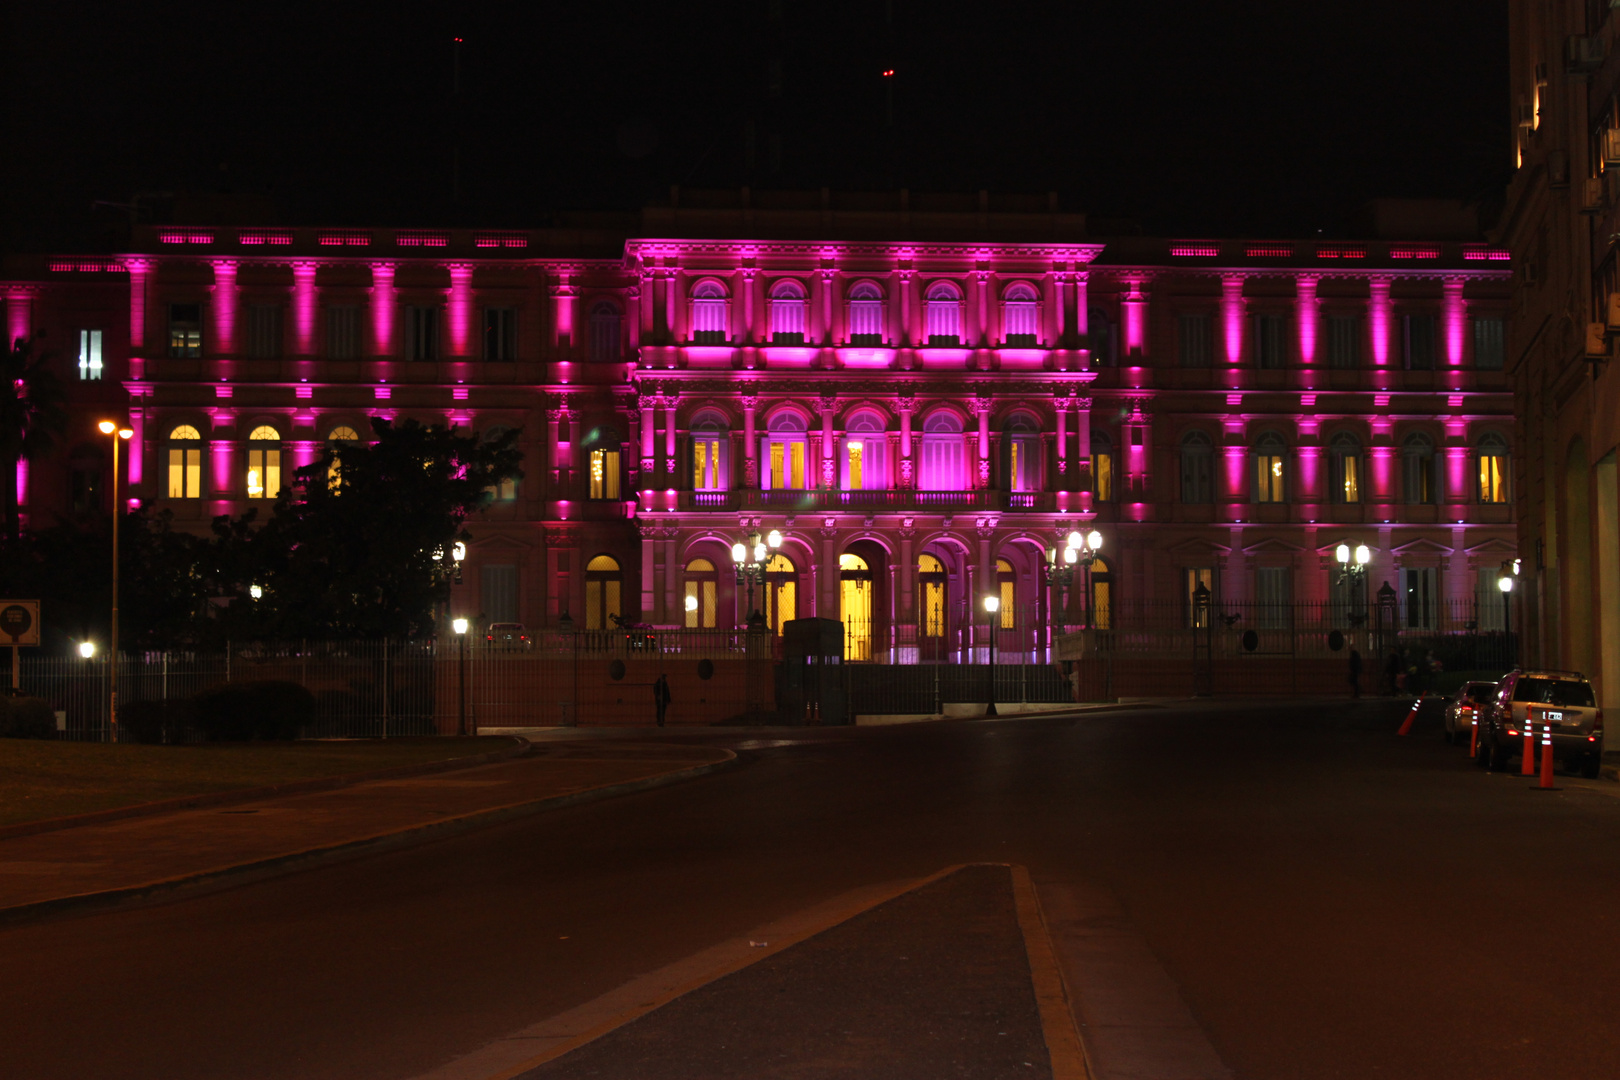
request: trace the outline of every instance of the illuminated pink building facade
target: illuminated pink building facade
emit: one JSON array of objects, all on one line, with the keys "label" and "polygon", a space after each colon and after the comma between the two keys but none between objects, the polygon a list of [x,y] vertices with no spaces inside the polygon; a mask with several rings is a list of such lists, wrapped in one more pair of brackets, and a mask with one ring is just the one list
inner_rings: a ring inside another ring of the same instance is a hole
[{"label": "illuminated pink building facade", "polygon": [[[526,473],[477,520],[456,611],[489,621],[604,626],[612,614],[663,626],[737,626],[747,615],[729,549],[752,530],[782,534],[756,603],[772,625],[811,614],[846,620],[852,659],[894,662],[960,656],[984,594],[1004,599],[1005,650],[1035,658],[1056,612],[1042,569],[1048,550],[1077,528],[1105,537],[1089,600],[1097,619],[1117,618],[1139,605],[1184,606],[1199,582],[1234,603],[1330,601],[1334,594],[1333,550],[1342,540],[1371,548],[1370,587],[1391,582],[1408,625],[1421,626],[1431,607],[1476,597],[1511,548],[1512,403],[1501,371],[1508,278],[1502,252],[1466,243],[1181,241],[1089,238],[1083,216],[1033,208],[928,206],[922,197],[851,207],[823,193],[818,203],[761,205],[738,193],[647,210],[631,225],[520,231],[153,228],[121,255],[12,266],[5,286],[10,333],[47,329],[56,348],[96,330],[98,381],[81,362],[83,413],[123,400],[136,435],[127,477],[133,497],[168,506],[190,528],[267,501],[328,439],[365,438],[370,417],[413,418],[485,432],[519,426]],[[67,501],[68,474],[43,462],[21,483],[35,521]]]}]

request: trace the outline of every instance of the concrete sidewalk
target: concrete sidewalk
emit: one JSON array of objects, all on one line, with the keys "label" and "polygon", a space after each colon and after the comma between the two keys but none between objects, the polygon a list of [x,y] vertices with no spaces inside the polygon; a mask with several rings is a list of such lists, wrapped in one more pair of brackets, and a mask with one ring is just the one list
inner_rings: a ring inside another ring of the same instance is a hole
[{"label": "concrete sidewalk", "polygon": [[549,808],[651,787],[706,773],[737,759],[728,749],[677,744],[613,742],[539,745],[525,758],[437,774],[369,781],[337,789],[138,817],[0,840],[0,922],[24,919],[84,905],[117,903],[169,890],[221,880],[261,876],[318,861],[407,844]]}]

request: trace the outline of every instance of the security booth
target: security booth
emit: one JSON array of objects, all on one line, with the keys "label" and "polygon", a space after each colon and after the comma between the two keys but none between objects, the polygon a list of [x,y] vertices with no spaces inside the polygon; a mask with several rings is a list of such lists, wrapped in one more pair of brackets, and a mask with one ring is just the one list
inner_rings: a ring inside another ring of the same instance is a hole
[{"label": "security booth", "polygon": [[780,722],[788,724],[847,724],[849,720],[842,668],[844,645],[844,626],[840,620],[806,618],[783,622],[783,659],[777,670],[777,697]]}]

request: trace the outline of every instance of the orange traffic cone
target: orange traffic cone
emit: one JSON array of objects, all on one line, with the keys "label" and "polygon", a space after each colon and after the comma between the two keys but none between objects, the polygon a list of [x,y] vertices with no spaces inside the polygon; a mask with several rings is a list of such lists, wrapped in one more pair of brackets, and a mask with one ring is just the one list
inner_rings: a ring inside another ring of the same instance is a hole
[{"label": "orange traffic cone", "polygon": [[1550,735],[1550,726],[1544,726],[1542,735],[1539,788],[1545,790],[1553,790],[1554,760],[1553,747]]},{"label": "orange traffic cone", "polygon": [[1423,701],[1426,697],[1426,691],[1424,691],[1417,700],[1403,723],[1398,731],[1398,736],[1406,736],[1410,734],[1414,722]]},{"label": "orange traffic cone", "polygon": [[1528,708],[1523,733],[1523,752],[1521,766],[1521,775],[1526,777],[1535,775],[1534,760],[1534,745],[1533,716]]},{"label": "orange traffic cone", "polygon": [[1470,747],[1469,755],[1471,759],[1478,757],[1478,720],[1476,715],[1471,724]]}]

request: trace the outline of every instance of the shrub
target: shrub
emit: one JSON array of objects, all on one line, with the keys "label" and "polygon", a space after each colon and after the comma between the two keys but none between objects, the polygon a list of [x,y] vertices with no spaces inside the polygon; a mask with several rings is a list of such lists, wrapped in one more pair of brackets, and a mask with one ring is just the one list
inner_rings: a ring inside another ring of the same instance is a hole
[{"label": "shrub", "polygon": [[195,721],[208,741],[295,740],[301,728],[314,720],[315,698],[306,688],[296,682],[273,680],[220,684],[201,691],[190,700],[189,705]]},{"label": "shrub", "polygon": [[4,704],[0,706],[0,736],[16,738],[55,739],[57,734],[54,711],[47,700],[31,697],[3,698]]},{"label": "shrub", "polygon": [[193,707],[190,699],[171,699],[162,701],[132,701],[120,706],[117,718],[121,741],[132,741],[144,744],[177,744],[187,742],[188,731],[192,726]]}]

